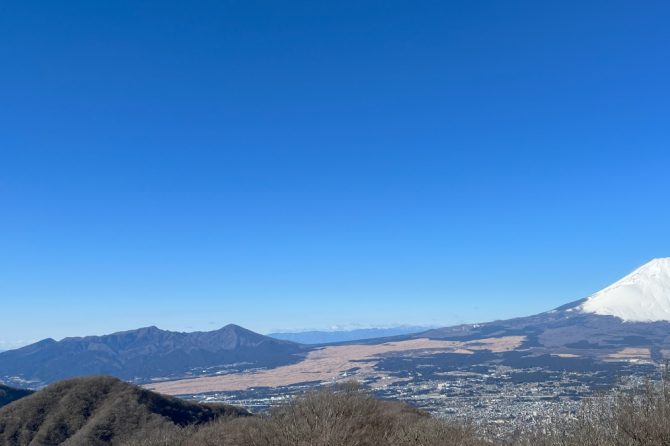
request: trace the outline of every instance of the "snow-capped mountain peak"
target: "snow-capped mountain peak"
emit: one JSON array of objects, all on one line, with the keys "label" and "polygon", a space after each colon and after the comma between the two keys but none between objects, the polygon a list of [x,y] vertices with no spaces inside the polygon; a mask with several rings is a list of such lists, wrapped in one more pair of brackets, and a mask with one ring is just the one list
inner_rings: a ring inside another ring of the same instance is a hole
[{"label": "snow-capped mountain peak", "polygon": [[670,258],[659,258],[651,261],[615,283],[589,297],[578,309],[580,312],[614,316],[629,322],[670,321]]}]

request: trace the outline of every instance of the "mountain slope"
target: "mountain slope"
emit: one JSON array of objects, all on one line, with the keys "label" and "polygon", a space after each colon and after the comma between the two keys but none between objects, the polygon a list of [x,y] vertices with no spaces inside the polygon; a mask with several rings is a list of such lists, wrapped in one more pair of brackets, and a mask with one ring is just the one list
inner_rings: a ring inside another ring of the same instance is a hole
[{"label": "mountain slope", "polygon": [[670,258],[663,258],[654,260],[644,265],[619,281],[588,298],[578,309],[585,313],[614,316],[626,321],[641,322],[670,321]]},{"label": "mountain slope", "polygon": [[222,416],[245,416],[249,413],[233,406],[219,405],[200,405],[161,395],[145,390],[110,377],[88,377],[62,381],[0,409],[0,445],[42,445],[91,446],[116,444],[145,436],[158,431],[168,432],[171,428],[205,423]]},{"label": "mountain slope", "polygon": [[247,367],[263,367],[276,366],[298,360],[303,349],[300,345],[267,337],[234,325],[228,325],[217,331],[185,333],[167,331],[152,327],[100,336],[92,336],[80,338],[66,338],[59,342],[49,339],[18,349],[0,353],[0,375],[7,383],[17,378],[29,381],[35,386],[75,376],[105,374],[140,382],[159,377],[183,376],[192,372],[203,373],[204,369],[229,367],[234,364],[245,363]]},{"label": "mountain slope", "polygon": [[33,391],[25,389],[20,389],[14,388],[0,384],[0,408],[16,400],[20,399],[33,393]]},{"label": "mountain slope", "polygon": [[638,353],[643,352],[642,357],[658,361],[670,355],[670,313],[665,313],[665,307],[670,308],[670,259],[656,259],[641,267],[621,280],[588,298],[576,301],[547,312],[531,316],[479,324],[469,324],[432,330],[419,335],[437,339],[473,339],[496,336],[522,335],[527,338],[521,348],[529,354],[570,354],[608,359],[625,349],[638,349]]}]

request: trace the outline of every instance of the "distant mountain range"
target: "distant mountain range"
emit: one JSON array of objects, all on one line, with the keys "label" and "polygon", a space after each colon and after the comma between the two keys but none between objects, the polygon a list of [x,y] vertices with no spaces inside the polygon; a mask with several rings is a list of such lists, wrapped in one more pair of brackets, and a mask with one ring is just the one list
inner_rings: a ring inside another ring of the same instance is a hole
[{"label": "distant mountain range", "polygon": [[[264,336],[232,324],[212,332],[181,333],[166,331],[151,327],[108,335],[64,339],[60,341],[49,339],[18,349],[0,353],[0,382],[36,388],[58,380],[78,375],[109,374],[134,382],[146,383],[158,380],[230,374],[299,363],[309,356],[312,364],[322,364],[323,355],[336,350],[315,345],[306,345],[291,341],[300,340],[306,344],[321,344],[329,342],[370,345],[395,343],[421,339],[466,342],[471,349],[478,341],[492,338],[515,337],[521,341],[512,351],[490,352],[489,356],[498,356],[509,363],[532,367],[534,362],[557,358],[587,358],[591,361],[657,361],[670,356],[670,259],[655,259],[614,284],[589,297],[537,315],[479,324],[468,324],[429,330],[412,334],[399,334],[381,330],[357,330],[341,333],[318,332],[272,334],[289,340]],[[408,349],[417,343],[404,342]]]},{"label": "distant mountain range", "polygon": [[74,376],[107,374],[131,381],[143,382],[152,379],[193,374],[212,373],[223,370],[234,370],[236,366],[244,368],[271,367],[298,361],[304,352],[304,348],[298,344],[288,341],[279,340],[258,334],[235,325],[228,325],[216,331],[186,333],[166,331],[151,327],[100,336],[68,338],[58,341],[47,339],[25,347],[0,353],[0,381],[34,387]]},{"label": "distant mountain range", "polygon": [[337,343],[405,335],[423,332],[429,330],[434,327],[424,326],[397,326],[399,327],[381,328],[370,328],[347,330],[318,331],[286,332],[271,333],[267,335],[276,339],[286,340],[303,344],[311,345],[333,343]]}]

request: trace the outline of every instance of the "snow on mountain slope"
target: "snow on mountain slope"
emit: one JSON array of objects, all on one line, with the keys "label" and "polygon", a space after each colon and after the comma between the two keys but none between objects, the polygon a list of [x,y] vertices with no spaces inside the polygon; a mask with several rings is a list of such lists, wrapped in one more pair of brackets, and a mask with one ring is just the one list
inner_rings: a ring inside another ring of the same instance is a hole
[{"label": "snow on mountain slope", "polygon": [[584,303],[577,308],[580,312],[614,316],[628,322],[670,321],[670,258],[659,258],[647,263],[619,281],[589,297]]}]

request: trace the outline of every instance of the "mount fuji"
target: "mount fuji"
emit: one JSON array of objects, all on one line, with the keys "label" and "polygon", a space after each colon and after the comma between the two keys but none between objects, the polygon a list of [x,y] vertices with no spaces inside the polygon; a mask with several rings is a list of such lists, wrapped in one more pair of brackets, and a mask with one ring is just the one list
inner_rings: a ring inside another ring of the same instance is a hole
[{"label": "mount fuji", "polygon": [[624,321],[637,322],[670,321],[670,258],[659,258],[651,261],[612,285],[594,294],[578,307],[578,311],[600,315],[606,315],[618,317]]},{"label": "mount fuji", "polygon": [[473,339],[496,336],[522,335],[527,338],[521,349],[532,355],[546,354],[596,358],[606,360],[621,359],[658,361],[670,357],[670,258],[659,258],[649,262],[613,284],[590,296],[546,312],[531,316],[473,325],[461,325],[433,330],[417,335],[437,339]]}]

